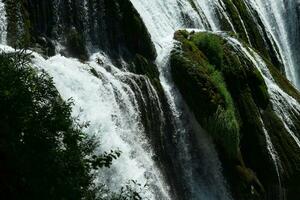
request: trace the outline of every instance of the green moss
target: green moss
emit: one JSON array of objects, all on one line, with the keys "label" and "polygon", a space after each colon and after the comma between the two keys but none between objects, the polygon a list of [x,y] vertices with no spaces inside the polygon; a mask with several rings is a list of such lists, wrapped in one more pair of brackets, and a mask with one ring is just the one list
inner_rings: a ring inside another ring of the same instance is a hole
[{"label": "green moss", "polygon": [[207,57],[210,63],[214,65],[215,66],[222,66],[223,58],[224,54],[223,47],[223,39],[216,35],[204,33],[197,33],[199,34],[195,34],[191,37],[191,41],[197,46],[200,51],[205,52],[205,54]]},{"label": "green moss", "polygon": [[[276,168],[268,150],[265,131],[268,133],[281,161],[281,183],[288,197],[292,199],[296,197],[299,190],[298,182],[300,178],[300,155],[298,146],[282,122],[274,111],[271,104],[267,86],[260,72],[250,60],[237,52],[232,46],[219,36],[211,33],[189,33],[185,31],[177,31],[174,37],[181,43],[173,49],[171,56],[171,65],[173,78],[184,98],[199,122],[212,136],[216,142],[218,151],[232,187],[234,196],[238,199],[260,199],[265,195],[273,195],[274,188],[279,190],[279,185]],[[271,63],[269,59],[265,59],[272,76],[281,89],[298,101],[300,101],[300,94],[293,86]],[[290,114],[295,125],[292,129],[296,134],[300,129],[300,114],[293,112],[291,108]]]},{"label": "green moss", "polygon": [[[175,81],[184,97],[205,129],[207,129],[221,148],[225,150],[229,158],[237,158],[237,154],[239,146],[239,128],[235,114],[234,105],[232,99],[222,75],[222,72],[218,71],[216,66],[221,65],[219,59],[222,59],[222,50],[219,38],[215,37],[209,39],[207,42],[205,40],[211,35],[204,33],[193,35],[189,41],[187,31],[180,31],[175,34],[175,38],[181,42],[181,46],[182,52],[176,50],[172,51],[171,60],[172,73]],[[199,49],[204,48],[208,50],[206,55]]]}]

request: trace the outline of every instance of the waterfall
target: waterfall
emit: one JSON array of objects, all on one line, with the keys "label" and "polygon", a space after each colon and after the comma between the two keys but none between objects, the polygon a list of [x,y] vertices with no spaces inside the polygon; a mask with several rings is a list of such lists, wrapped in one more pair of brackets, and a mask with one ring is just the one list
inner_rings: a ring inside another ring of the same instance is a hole
[{"label": "waterfall", "polygon": [[[296,4],[293,4],[293,10],[290,10],[288,5],[290,2],[294,2],[294,0],[287,0],[289,1],[281,0],[247,0],[248,4],[258,13],[264,25],[268,32],[275,41],[276,44],[279,48],[280,53],[284,63],[286,74],[289,80],[293,82],[296,86],[300,87],[297,73],[299,73],[297,66],[298,64],[296,59],[297,57],[295,48],[290,33],[297,31],[297,26],[292,25],[289,23],[297,23],[297,19],[295,15]],[[291,25],[292,26],[294,30],[290,30]]]},{"label": "waterfall", "polygon": [[0,44],[6,44],[6,37],[7,33],[6,30],[7,26],[6,15],[5,6],[2,0],[0,2]]},{"label": "waterfall", "polygon": [[[151,1],[131,0],[131,1],[142,17],[155,43],[158,54],[157,63],[159,67],[161,76],[160,77],[163,86],[173,112],[173,116],[177,129],[176,136],[180,138],[179,147],[187,160],[191,157],[188,152],[189,147],[186,143],[185,135],[189,132],[187,124],[184,123],[184,118],[189,117],[184,114],[188,111],[183,107],[184,103],[172,80],[168,63],[169,54],[174,43],[172,39],[175,30],[186,28],[195,28],[207,30],[220,31],[219,20],[215,17],[217,9],[228,20],[234,32],[236,32],[226,13],[222,1],[209,1],[209,3],[199,0],[193,1],[196,8],[196,13],[191,10],[188,14],[190,19],[194,19],[194,24],[200,24],[197,26],[191,26],[178,18],[184,10],[177,6],[176,2],[183,2],[172,0],[164,1],[166,5],[162,6],[162,1]],[[271,1],[247,0],[247,9],[251,8],[257,12],[266,29],[271,41],[275,41],[275,45],[279,47],[279,52],[283,60],[287,77],[295,84],[297,84],[296,60],[293,56],[293,51],[291,42],[289,37],[287,20],[285,20],[287,11],[283,1]],[[294,141],[299,145],[299,140],[296,135],[291,129],[293,120],[288,116],[291,108],[299,112],[298,108],[299,104],[288,95],[281,90],[274,81],[272,82],[264,76],[266,82],[268,86],[273,106],[278,116],[282,120]],[[284,198],[284,194],[281,190],[281,171],[280,160],[267,131],[264,129],[265,137],[268,151],[274,163],[278,179],[280,198]],[[257,57],[253,58],[248,52],[246,57],[250,57],[257,67],[261,70],[267,70],[266,66],[262,69],[262,60]],[[193,178],[189,176],[189,172],[186,172],[186,181],[198,186],[198,190],[201,191],[201,185],[194,184]],[[247,32],[243,19],[239,18],[251,45],[250,38]],[[215,166],[209,169],[217,173],[219,169]],[[189,165],[185,164],[186,171],[193,171]],[[193,194],[191,199],[197,199],[197,194]],[[227,194],[222,198],[230,198]],[[198,12],[198,18],[193,18]],[[188,163],[184,159],[182,163]],[[198,194],[198,198],[203,197]],[[190,190],[195,190],[195,187]]]},{"label": "waterfall", "polygon": [[[58,91],[64,100],[72,99],[74,103],[72,116],[78,119],[80,123],[88,122],[89,126],[83,130],[98,139],[100,145],[96,152],[100,154],[114,150],[122,151],[121,157],[114,161],[111,167],[96,171],[97,176],[95,183],[116,192],[131,181],[141,184],[143,188],[142,198],[154,200],[154,199],[165,200],[176,199],[177,194],[171,194],[174,189],[165,171],[170,169],[163,168],[156,160],[160,156],[153,147],[150,133],[155,132],[163,136],[168,135],[164,132],[166,117],[170,118],[171,134],[172,138],[168,138],[174,147],[174,157],[170,158],[175,164],[173,173],[178,176],[174,182],[179,181],[183,194],[179,194],[178,199],[196,200],[201,199],[205,200],[216,199],[229,200],[233,199],[232,195],[223,175],[222,167],[212,139],[201,127],[188,107],[172,79],[169,58],[172,50],[177,43],[173,39],[174,32],[180,29],[185,29],[197,31],[208,31],[219,34],[229,41],[236,51],[251,61],[261,73],[267,85],[272,107],[286,129],[289,135],[300,149],[299,133],[295,131],[294,113],[300,113],[300,105],[294,98],[281,89],[273,78],[264,60],[258,54],[235,39],[222,32],[222,18],[228,23],[230,31],[238,35],[238,29],[227,11],[225,3],[221,0],[129,0],[140,15],[148,30],[158,56],[155,61],[160,74],[160,82],[165,93],[170,116],[167,117],[160,97],[147,76],[134,74],[128,71],[126,61],[122,60],[122,55],[116,56],[122,64],[121,70],[106,48],[110,49],[107,35],[111,29],[105,26],[101,20],[105,13],[101,3],[97,14],[93,13],[95,8],[86,0],[80,0],[75,3],[81,4],[83,19],[77,19],[82,25],[88,51],[92,54],[87,62],[82,62],[74,58],[68,58],[61,55],[56,55],[47,59],[37,53],[33,52],[33,66],[40,70],[44,70],[52,77]],[[255,22],[266,31],[266,36],[261,32],[262,41],[268,36],[278,57],[282,59],[286,75],[289,80],[300,88],[300,68],[296,67],[300,64],[299,52],[299,27],[294,26],[292,22],[300,24],[297,13],[298,4],[296,0],[244,0],[246,6],[253,18],[259,18]],[[279,199],[284,199],[281,161],[270,134],[264,126],[264,122],[261,118],[267,151],[273,161],[276,170],[279,187]],[[59,35],[63,26],[60,12],[64,12],[59,5],[64,1],[54,0],[53,12],[58,16],[53,16],[55,36],[49,38],[56,46],[57,52],[64,52],[65,48],[60,40],[63,36]],[[6,46],[7,26],[5,7],[2,0],[0,6],[0,49],[10,52],[12,48]],[[250,33],[248,33],[246,20],[239,14],[237,19],[241,25],[250,46],[252,46]],[[111,43],[122,41],[123,35],[112,36],[119,37]],[[234,8],[239,9],[233,4]]]},{"label": "waterfall", "polygon": [[[126,82],[129,80],[135,83],[135,79],[142,78],[136,75],[121,71],[113,65],[106,56],[99,54],[95,58],[101,57],[104,63],[101,67],[94,61],[83,64],[74,59],[70,59],[60,56],[56,56],[46,60],[37,56],[34,62],[37,66],[47,71],[54,79],[55,84],[64,99],[73,98],[74,102],[73,115],[79,117],[80,121],[89,121],[90,125],[86,132],[97,136],[100,141],[100,152],[118,149],[122,152],[121,157],[115,161],[111,168],[101,170],[96,181],[100,183],[105,183],[107,187],[117,190],[131,180],[137,181],[140,184],[147,185],[146,193],[144,198],[155,199],[170,199],[168,192],[168,188],[158,168],[152,158],[154,155],[150,143],[146,138],[145,131],[143,126],[137,98],[143,99],[147,97],[137,96],[135,92]],[[150,100],[157,101],[156,93],[146,78],[142,77],[151,93]],[[94,75],[89,71],[92,67],[97,71],[99,78]],[[158,118],[161,113],[156,113]],[[159,106],[154,102],[158,108]]]},{"label": "waterfall", "polygon": [[[255,52],[253,50],[243,46],[242,44],[235,39],[226,37],[231,43],[235,47],[236,51],[242,54],[252,62],[258,69],[262,75],[267,85],[269,94],[271,99],[272,106],[275,112],[279,118],[283,123],[289,135],[294,141],[296,145],[300,148],[300,142],[298,133],[294,131],[295,124],[294,123],[293,116],[295,113],[298,114],[300,113],[300,104],[292,97],[280,88],[276,83],[263,59]],[[263,127],[264,132],[266,139],[267,144],[267,148],[272,159],[274,163],[277,174],[279,186],[279,199],[286,199],[284,191],[282,191],[281,172],[282,171],[281,162],[277,152],[273,144],[269,134],[265,128]],[[262,124],[264,124],[262,120]]]},{"label": "waterfall", "polygon": [[[188,194],[186,194],[188,199],[231,199],[224,179],[222,176],[221,165],[211,140],[206,135],[200,127],[187,107],[181,95],[175,85],[171,77],[169,62],[169,56],[174,44],[173,35],[176,30],[186,28],[210,29],[217,30],[218,23],[213,10],[214,6],[213,2],[209,3],[199,0],[195,2],[196,8],[192,8],[188,1],[176,1],[172,0],[164,1],[155,0],[153,1],[131,0],[131,1],[142,17],[150,33],[155,44],[158,55],[156,62],[159,68],[160,74],[160,79],[169,103],[172,113],[172,117],[175,129],[174,137],[176,141],[176,146],[178,153],[178,159],[181,164],[181,170],[183,170],[183,180]],[[198,135],[197,142],[201,148],[199,153],[202,154],[201,159],[202,166],[191,153],[192,149],[189,139],[189,134],[195,133]],[[186,21],[180,16],[185,13],[195,26],[189,26],[191,21]],[[202,19],[199,13],[203,14]],[[186,5],[186,8],[181,5]]]},{"label": "waterfall", "polygon": [[[115,67],[111,62],[108,57],[103,54],[99,53],[92,56],[90,61],[84,64],[75,59],[68,58],[58,55],[50,58],[46,60],[37,53],[33,53],[33,63],[35,67],[41,70],[45,70],[53,79],[56,87],[64,100],[72,99],[74,103],[73,111],[72,115],[79,119],[80,123],[89,122],[89,127],[84,131],[99,139],[100,148],[97,150],[99,154],[113,150],[121,150],[121,157],[117,159],[109,169],[102,169],[98,172],[96,183],[103,184],[114,192],[117,192],[131,180],[144,186],[142,196],[143,198],[169,200],[169,188],[165,182],[162,174],[153,159],[155,155],[145,134],[145,129],[142,123],[140,108],[138,104],[138,98],[143,100],[148,99],[158,108],[160,107],[157,95],[148,78],[122,71]],[[143,81],[149,92],[149,97],[143,96],[142,92],[134,91],[128,83],[129,81],[139,87]],[[4,45],[0,45],[0,48],[7,52],[14,50]],[[157,118],[162,121],[162,113],[155,113]],[[99,65],[95,59],[101,59],[104,63]],[[96,70],[91,73],[91,69]]]}]

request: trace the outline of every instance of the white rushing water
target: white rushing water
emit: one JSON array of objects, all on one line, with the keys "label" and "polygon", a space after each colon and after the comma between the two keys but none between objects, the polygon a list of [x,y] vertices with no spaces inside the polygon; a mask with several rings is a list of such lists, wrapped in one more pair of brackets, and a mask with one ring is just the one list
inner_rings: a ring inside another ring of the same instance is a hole
[{"label": "white rushing water", "polygon": [[0,2],[0,44],[6,44],[7,31],[6,30],[7,26],[7,22],[6,15],[5,6],[2,0]]},{"label": "white rushing water", "polygon": [[[148,78],[121,71],[113,65],[105,55],[99,53],[92,56],[90,61],[84,64],[77,60],[57,55],[46,60],[40,55],[34,53],[33,64],[39,69],[45,70],[53,79],[56,87],[65,101],[72,98],[74,102],[73,113],[73,117],[78,117],[81,123],[87,122],[91,123],[85,131],[89,134],[94,135],[99,138],[100,144],[99,153],[108,152],[111,150],[121,150],[121,157],[114,161],[112,167],[101,169],[97,178],[96,182],[106,184],[106,186],[114,191],[118,191],[130,181],[132,180],[144,186],[142,196],[143,198],[169,200],[169,189],[165,182],[161,173],[152,158],[154,154],[151,148],[150,143],[146,138],[144,128],[141,121],[141,117],[137,100],[136,94],[126,82],[129,81],[134,82],[140,78],[144,80],[149,90],[150,98],[157,100],[156,92],[150,84]],[[0,49],[7,51],[14,51],[9,47],[0,44]],[[95,69],[98,74],[98,78],[91,72],[91,68]],[[100,58],[104,63],[99,65],[95,60]],[[142,99],[144,97],[138,96]]]},{"label": "white rushing water", "polygon": [[289,35],[289,23],[294,23],[291,22],[289,17],[293,14],[288,12],[287,2],[295,0],[247,0],[249,4],[259,15],[265,27],[274,40],[276,44],[279,48],[280,53],[284,63],[286,74],[289,80],[293,82],[294,84],[299,86],[299,82],[297,74],[297,64],[296,59],[293,52],[293,45]]},{"label": "white rushing water", "polygon": [[[125,73],[114,67],[108,59],[104,56],[99,54],[104,63],[101,67],[94,61],[84,64],[74,59],[70,59],[60,56],[56,56],[46,60],[38,56],[34,61],[39,67],[47,71],[54,79],[55,84],[64,99],[74,98],[74,103],[73,116],[79,116],[81,121],[89,121],[91,126],[85,131],[100,138],[100,152],[118,149],[122,151],[121,157],[114,162],[111,168],[101,170],[97,182],[104,183],[110,188],[119,189],[123,186],[130,180],[134,180],[143,185],[148,184],[145,196],[150,199],[169,199],[168,194],[168,189],[163,180],[162,175],[156,166],[152,158],[153,154],[149,142],[146,138],[144,128],[141,122],[141,116],[138,107],[134,91],[123,80],[136,75]],[[95,77],[89,70],[92,66],[98,73],[100,78]]]}]

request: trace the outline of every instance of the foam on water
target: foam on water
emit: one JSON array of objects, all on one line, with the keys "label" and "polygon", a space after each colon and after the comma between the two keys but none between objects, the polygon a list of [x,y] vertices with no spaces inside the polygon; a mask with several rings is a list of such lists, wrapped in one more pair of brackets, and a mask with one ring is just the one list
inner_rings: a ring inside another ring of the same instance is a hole
[{"label": "foam on water", "polygon": [[[74,116],[78,116],[83,121],[90,121],[90,126],[86,131],[90,134],[94,134],[99,137],[100,141],[101,151],[108,151],[111,149],[120,149],[122,153],[121,157],[115,161],[111,168],[102,170],[99,174],[98,181],[105,183],[111,188],[119,188],[131,179],[136,180],[140,183],[149,185],[147,197],[151,199],[169,199],[167,189],[160,172],[152,159],[153,153],[145,136],[145,132],[141,120],[136,98],[134,92],[122,79],[128,77],[137,75],[125,73],[114,67],[104,55],[102,58],[105,62],[103,66],[99,66],[96,62],[92,61],[86,64],[83,64],[76,60],[58,56],[53,57],[46,61],[39,57],[34,62],[40,67],[44,69],[54,78],[55,84],[64,99],[74,98]],[[100,79],[89,72],[91,66],[99,73]]]}]

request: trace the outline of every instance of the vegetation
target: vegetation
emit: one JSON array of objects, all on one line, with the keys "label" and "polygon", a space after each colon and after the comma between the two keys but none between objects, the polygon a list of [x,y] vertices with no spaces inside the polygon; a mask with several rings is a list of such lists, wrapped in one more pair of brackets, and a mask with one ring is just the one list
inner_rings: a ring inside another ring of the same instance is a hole
[{"label": "vegetation", "polygon": [[[172,72],[174,79],[187,101],[191,106],[197,118],[213,137],[218,144],[226,151],[228,156],[232,159],[237,158],[239,146],[239,127],[235,113],[234,105],[232,99],[222,75],[216,66],[219,66],[222,61],[223,52],[219,42],[218,43],[219,38],[212,37],[207,40],[206,35],[197,34],[188,39],[187,38],[187,32],[184,31],[176,33],[175,38],[180,40],[182,43],[181,47],[182,51],[172,51],[171,62]],[[202,51],[199,50],[204,47],[208,53],[204,55]],[[211,55],[211,63],[207,56]]]},{"label": "vegetation", "polygon": [[196,34],[191,37],[191,41],[197,46],[200,51],[204,52],[208,59],[209,57],[209,62],[216,67],[219,67],[223,65],[223,58],[224,54],[223,47],[222,43],[223,44],[222,40],[219,36],[211,34]]},{"label": "vegetation", "polygon": [[56,90],[51,79],[45,72],[33,70],[30,65],[30,55],[19,52],[15,53],[0,53],[0,114],[1,118],[0,125],[1,132],[0,137],[0,157],[1,161],[0,172],[0,184],[1,182],[0,197],[5,199],[96,199],[98,195],[97,192],[98,188],[93,182],[93,175],[92,170],[110,166],[113,160],[119,157],[121,152],[117,151],[112,151],[99,156],[94,154],[94,150],[97,144],[93,138],[88,136],[81,130],[89,124],[79,124],[76,120],[71,117],[71,101],[67,102],[63,101]]}]

